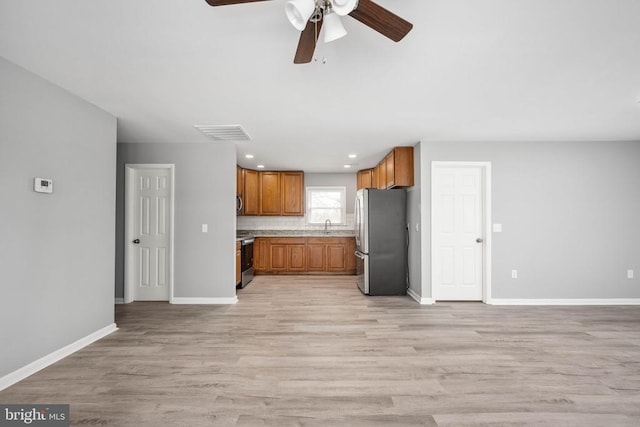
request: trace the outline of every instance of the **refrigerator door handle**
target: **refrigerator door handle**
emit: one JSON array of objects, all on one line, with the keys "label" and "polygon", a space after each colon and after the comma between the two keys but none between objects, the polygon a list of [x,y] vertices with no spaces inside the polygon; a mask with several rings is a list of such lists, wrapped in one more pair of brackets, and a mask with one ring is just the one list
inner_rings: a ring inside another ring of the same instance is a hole
[{"label": "refrigerator door handle", "polygon": [[355,231],[356,245],[358,248],[361,246],[360,237],[360,218],[359,211],[360,205],[358,197],[357,196],[355,200],[355,204],[354,208],[356,229]]}]

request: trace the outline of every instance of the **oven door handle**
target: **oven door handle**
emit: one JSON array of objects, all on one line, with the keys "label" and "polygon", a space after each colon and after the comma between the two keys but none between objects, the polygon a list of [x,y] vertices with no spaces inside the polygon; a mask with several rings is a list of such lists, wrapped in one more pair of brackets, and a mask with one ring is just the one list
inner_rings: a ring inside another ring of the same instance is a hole
[{"label": "oven door handle", "polygon": [[251,238],[253,239],[249,239],[243,240],[241,241],[241,245],[244,246],[251,244],[253,244],[255,239]]}]

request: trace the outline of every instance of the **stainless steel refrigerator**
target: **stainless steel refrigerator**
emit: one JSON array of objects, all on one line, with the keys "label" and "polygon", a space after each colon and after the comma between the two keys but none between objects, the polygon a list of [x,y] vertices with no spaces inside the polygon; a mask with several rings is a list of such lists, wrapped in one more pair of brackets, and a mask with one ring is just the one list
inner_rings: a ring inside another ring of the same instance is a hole
[{"label": "stainless steel refrigerator", "polygon": [[402,189],[381,190],[375,189],[362,189],[357,191],[355,207],[357,274],[357,285],[365,295],[399,295],[406,294],[407,286],[407,268],[408,234],[406,218],[406,191]]}]

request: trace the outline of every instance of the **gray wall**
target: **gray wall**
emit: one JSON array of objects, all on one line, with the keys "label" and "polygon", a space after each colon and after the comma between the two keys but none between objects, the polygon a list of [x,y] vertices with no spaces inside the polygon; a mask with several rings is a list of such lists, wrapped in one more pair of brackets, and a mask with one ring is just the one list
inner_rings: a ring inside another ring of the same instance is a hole
[{"label": "gray wall", "polygon": [[[117,182],[116,279],[116,297],[124,297],[124,163],[175,163],[174,276],[174,296],[196,298],[230,298],[235,296],[235,244],[236,222],[235,208],[236,148],[232,143],[125,144],[118,143]],[[209,224],[208,233],[201,233],[201,224]]]},{"label": "gray wall", "polygon": [[421,183],[420,179],[421,175],[421,153],[420,155],[421,144],[417,144],[414,148],[414,186],[407,189],[407,221],[409,228],[409,249],[408,253],[409,261],[409,285],[411,291],[418,295],[421,295],[421,284],[422,280],[421,275],[421,245],[422,243],[421,236],[423,224],[421,222]]},{"label": "gray wall", "polygon": [[[638,221],[640,209],[640,142],[506,142],[484,143],[421,142],[422,224],[422,271],[423,297],[430,297],[430,187],[431,161],[490,161],[492,165],[492,222],[503,224],[503,233],[493,233],[492,298],[523,299],[596,298],[640,298],[640,229]],[[636,270],[635,279],[626,279],[627,269]],[[511,279],[511,269],[518,269],[519,279]]]},{"label": "gray wall", "polygon": [[[113,296],[115,170],[116,150],[116,119],[111,115],[0,57],[0,237],[0,257],[2,268],[2,296],[0,300],[0,377],[114,323]],[[42,194],[33,192],[33,177],[54,179],[54,194]]]},{"label": "gray wall", "polygon": [[357,187],[357,178],[355,173],[305,173],[305,187],[312,186],[346,186],[347,214],[354,214],[355,199]]}]

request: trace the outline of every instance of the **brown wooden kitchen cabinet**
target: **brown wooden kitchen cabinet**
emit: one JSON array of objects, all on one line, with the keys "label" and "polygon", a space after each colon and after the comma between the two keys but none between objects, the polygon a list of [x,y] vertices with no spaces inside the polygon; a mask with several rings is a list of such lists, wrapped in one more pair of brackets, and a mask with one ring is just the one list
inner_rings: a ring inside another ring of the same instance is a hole
[{"label": "brown wooden kitchen cabinet", "polygon": [[387,180],[386,171],[386,159],[383,159],[378,165],[378,177],[377,188],[380,189],[385,189],[386,187]]},{"label": "brown wooden kitchen cabinet", "polygon": [[269,245],[269,238],[256,238],[254,242],[254,248],[253,246],[254,256],[254,266],[255,272],[262,271],[268,271],[270,262],[269,259],[269,254],[270,250]]},{"label": "brown wooden kitchen cabinet", "polygon": [[377,166],[372,169],[372,188],[378,188],[379,177],[380,173],[380,169],[379,165],[375,165]]},{"label": "brown wooden kitchen cabinet", "polygon": [[280,172],[265,172],[259,172],[260,213],[260,215],[280,215],[282,210],[281,187],[281,176]]},{"label": "brown wooden kitchen cabinet", "polygon": [[274,273],[300,273],[306,271],[306,265],[305,248],[306,242],[304,237],[299,237],[295,238],[269,238],[268,241],[269,264],[268,271]]},{"label": "brown wooden kitchen cabinet", "polygon": [[355,253],[355,238],[351,237],[257,237],[254,247],[254,254],[256,274],[355,274],[356,268]]},{"label": "brown wooden kitchen cabinet", "polygon": [[243,206],[238,215],[257,216],[304,216],[304,172],[300,171],[258,171],[237,167],[237,193],[242,198]]},{"label": "brown wooden kitchen cabinet", "polygon": [[254,170],[247,169],[243,169],[243,182],[244,186],[243,197],[243,208],[242,215],[258,215],[260,212],[260,200],[259,196],[260,192],[259,183],[259,172]]},{"label": "brown wooden kitchen cabinet", "polygon": [[289,171],[285,172],[281,172],[281,187],[282,209],[281,214],[284,216],[300,216],[304,215],[304,173],[296,171]]},{"label": "brown wooden kitchen cabinet", "polygon": [[355,254],[356,250],[356,243],[355,238],[348,238],[346,246],[346,270],[349,272],[355,272],[357,268],[357,262]]},{"label": "brown wooden kitchen cabinet", "polygon": [[326,242],[322,239],[317,239],[307,238],[307,272],[323,272],[327,270],[327,262],[326,255],[327,247]]},{"label": "brown wooden kitchen cabinet", "polygon": [[301,273],[306,272],[306,258],[305,254],[306,250],[306,246],[303,244],[291,244],[287,246],[287,270],[291,272],[297,273]]},{"label": "brown wooden kitchen cabinet", "polygon": [[286,244],[277,244],[269,242],[268,248],[269,254],[269,258],[268,270],[272,272],[286,272],[287,268],[287,260],[286,262],[287,255]]},{"label": "brown wooden kitchen cabinet", "polygon": [[385,188],[392,188],[394,185],[395,179],[394,181],[395,174],[394,155],[393,151],[386,156],[384,160],[385,166],[385,173],[386,179]]},{"label": "brown wooden kitchen cabinet", "polygon": [[414,168],[413,147],[395,147],[392,151],[386,158],[386,188],[405,187],[410,187],[414,185]]},{"label": "brown wooden kitchen cabinet", "polygon": [[300,244],[280,244],[274,243],[269,245],[270,251],[270,262],[269,271],[273,273],[301,273],[306,271],[305,254],[305,246]]},{"label": "brown wooden kitchen cabinet", "polygon": [[[357,178],[358,189],[365,188],[372,188],[385,189],[405,187],[410,187],[414,185],[413,147],[396,147],[390,152],[372,169],[366,169],[358,171]],[[365,185],[369,182],[369,186]]]},{"label": "brown wooden kitchen cabinet", "polygon": [[346,242],[342,239],[332,239],[327,245],[327,272],[346,272]]},{"label": "brown wooden kitchen cabinet", "polygon": [[364,169],[366,170],[362,170],[358,171],[357,176],[357,188],[358,190],[364,188],[371,188],[373,187],[372,180],[373,173],[373,169]]}]

